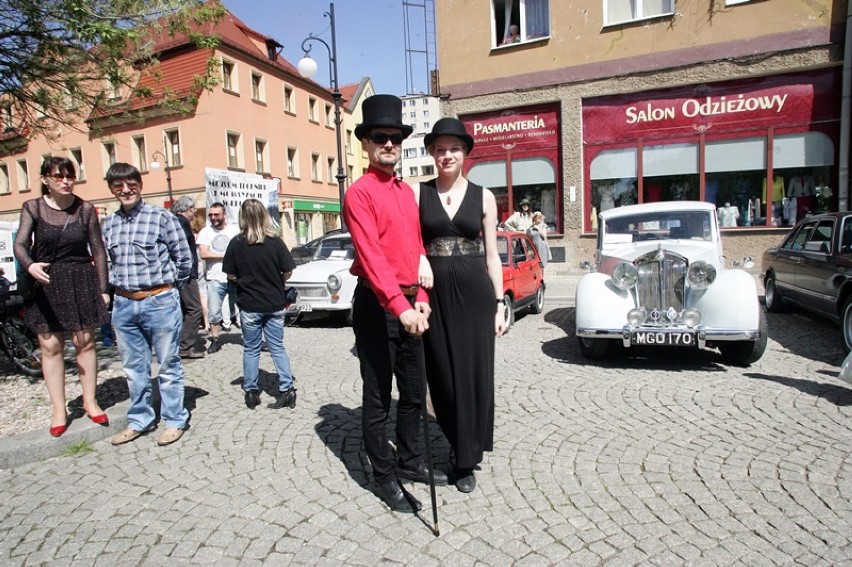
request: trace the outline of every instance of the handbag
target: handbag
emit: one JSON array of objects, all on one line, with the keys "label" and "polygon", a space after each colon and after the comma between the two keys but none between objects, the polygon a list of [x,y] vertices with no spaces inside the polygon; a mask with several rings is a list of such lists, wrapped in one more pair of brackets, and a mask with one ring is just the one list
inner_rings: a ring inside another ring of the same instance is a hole
[{"label": "handbag", "polygon": [[[43,286],[42,282],[37,280],[26,270],[19,268],[17,272],[17,292],[22,297],[24,304],[29,305],[34,303]],[[53,263],[56,257],[71,215],[69,214],[63,226],[59,241],[54,249],[53,257],[49,263]],[[30,255],[32,258],[33,245],[30,250]],[[37,211],[40,204],[37,204],[36,209]],[[38,216],[34,218],[38,222]],[[38,260],[33,259],[34,262]]]},{"label": "handbag", "polygon": [[295,287],[285,287],[285,307],[289,307],[289,306],[297,301],[298,293]]}]

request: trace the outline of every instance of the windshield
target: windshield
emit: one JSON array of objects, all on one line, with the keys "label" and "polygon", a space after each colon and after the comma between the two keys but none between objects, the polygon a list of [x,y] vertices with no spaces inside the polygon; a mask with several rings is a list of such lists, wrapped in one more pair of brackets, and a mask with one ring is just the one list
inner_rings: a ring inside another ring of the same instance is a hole
[{"label": "windshield", "polygon": [[351,238],[327,238],[321,242],[313,256],[314,260],[331,258],[338,259],[344,259],[351,260],[355,258],[355,253],[353,244]]},{"label": "windshield", "polygon": [[612,244],[636,242],[648,240],[693,240],[708,241],[712,240],[710,211],[659,211],[619,217],[607,220],[602,232],[603,244]]}]

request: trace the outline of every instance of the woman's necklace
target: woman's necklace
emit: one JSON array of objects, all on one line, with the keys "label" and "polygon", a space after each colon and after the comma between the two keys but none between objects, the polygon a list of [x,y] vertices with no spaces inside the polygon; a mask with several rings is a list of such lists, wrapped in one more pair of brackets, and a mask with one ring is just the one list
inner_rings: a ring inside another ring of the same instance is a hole
[{"label": "woman's necklace", "polygon": [[446,197],[446,204],[451,206],[452,202],[452,196],[460,190],[465,188],[466,184],[448,190],[442,191],[438,186],[436,182],[436,188],[440,197]]}]

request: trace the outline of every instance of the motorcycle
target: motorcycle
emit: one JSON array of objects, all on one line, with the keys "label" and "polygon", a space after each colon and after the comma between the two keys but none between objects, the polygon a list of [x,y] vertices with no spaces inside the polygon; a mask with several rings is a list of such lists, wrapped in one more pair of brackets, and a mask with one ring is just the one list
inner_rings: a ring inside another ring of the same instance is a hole
[{"label": "motorcycle", "polygon": [[40,357],[36,350],[37,343],[36,339],[32,337],[20,315],[23,309],[22,302],[19,296],[13,296],[0,297],[0,346],[17,369],[22,373],[31,377],[42,377],[42,366]]}]

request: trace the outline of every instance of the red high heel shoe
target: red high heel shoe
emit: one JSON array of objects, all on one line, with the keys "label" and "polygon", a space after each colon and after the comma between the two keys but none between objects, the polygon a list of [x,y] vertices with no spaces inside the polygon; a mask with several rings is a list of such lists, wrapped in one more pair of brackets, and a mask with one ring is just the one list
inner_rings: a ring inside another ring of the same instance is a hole
[{"label": "red high heel shoe", "polygon": [[98,415],[92,415],[84,408],[90,420],[94,423],[99,425],[108,426],[109,424],[109,420],[108,416],[105,412]]},{"label": "red high heel shoe", "polygon": [[66,423],[58,426],[53,426],[49,428],[49,432],[51,436],[55,437],[59,437],[65,433],[68,428],[68,417],[66,414]]}]

